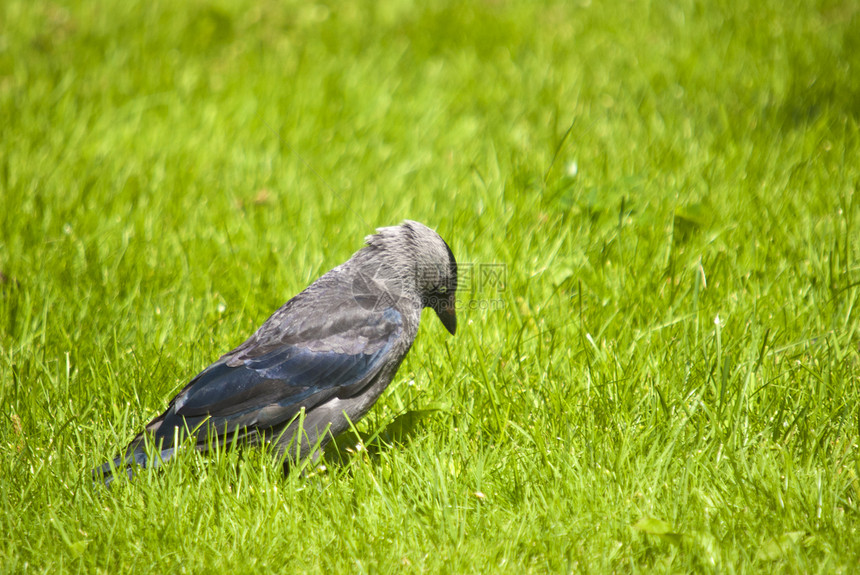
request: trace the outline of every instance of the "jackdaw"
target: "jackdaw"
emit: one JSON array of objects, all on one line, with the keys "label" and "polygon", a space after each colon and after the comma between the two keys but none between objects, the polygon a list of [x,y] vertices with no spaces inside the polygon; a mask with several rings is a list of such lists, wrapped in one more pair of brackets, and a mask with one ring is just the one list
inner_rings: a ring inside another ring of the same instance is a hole
[{"label": "jackdaw", "polygon": [[[389,385],[417,335],[422,308],[431,307],[452,336],[456,329],[455,300],[458,267],[448,244],[434,231],[419,222],[407,221],[398,226],[379,228],[349,260],[328,272],[277,310],[251,337],[198,374],[171,400],[166,411],[148,424],[129,444],[124,454],[94,470],[94,475],[109,484],[115,470],[133,475],[134,467],[156,467],[171,458],[184,438],[192,437],[196,449],[206,451],[215,445],[273,443],[277,456],[290,462],[293,457],[303,458],[360,419]],[[147,437],[160,451],[160,457],[150,462],[146,449]]]}]

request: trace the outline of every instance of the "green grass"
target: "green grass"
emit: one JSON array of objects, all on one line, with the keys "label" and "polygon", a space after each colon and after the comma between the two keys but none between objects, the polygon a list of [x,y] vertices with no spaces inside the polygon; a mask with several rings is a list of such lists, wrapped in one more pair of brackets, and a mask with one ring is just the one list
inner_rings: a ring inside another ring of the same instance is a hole
[{"label": "green grass", "polygon": [[[854,572],[860,568],[860,301],[860,8],[853,2],[483,2],[348,2],[314,5],[303,1],[77,2],[10,0],[0,10],[0,452],[0,572],[476,572]],[[506,265],[505,289],[475,280],[461,300],[501,301],[494,309],[462,309],[455,339],[430,314],[394,383],[358,428],[367,445],[313,473],[284,477],[263,452],[182,455],[163,470],[105,490],[92,485],[88,470],[115,454],[192,375],[245,338],[279,305],[361,246],[364,235],[410,217],[438,229],[462,263]]]}]

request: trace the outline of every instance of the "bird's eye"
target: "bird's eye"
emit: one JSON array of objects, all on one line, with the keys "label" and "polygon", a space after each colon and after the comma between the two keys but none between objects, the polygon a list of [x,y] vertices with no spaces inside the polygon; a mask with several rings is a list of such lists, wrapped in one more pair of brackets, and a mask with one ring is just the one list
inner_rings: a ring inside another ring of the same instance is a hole
[{"label": "bird's eye", "polygon": [[447,291],[447,286],[443,286],[440,286],[437,291],[441,294],[445,294]]}]

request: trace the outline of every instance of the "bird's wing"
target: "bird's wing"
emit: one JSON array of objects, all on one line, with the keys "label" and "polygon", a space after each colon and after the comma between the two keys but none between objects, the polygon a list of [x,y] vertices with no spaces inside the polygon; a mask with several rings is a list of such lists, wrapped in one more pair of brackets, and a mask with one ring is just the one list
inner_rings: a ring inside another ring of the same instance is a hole
[{"label": "bird's wing", "polygon": [[317,318],[312,327],[283,341],[264,340],[255,342],[253,338],[203,371],[178,394],[169,407],[156,431],[156,438],[172,438],[174,427],[193,429],[205,421],[222,435],[246,428],[270,428],[291,420],[303,407],[307,410],[333,397],[350,397],[362,392],[389,361],[391,352],[396,351],[403,331],[402,314],[392,307],[374,312],[355,306],[343,306],[338,310],[332,310],[324,320]]}]

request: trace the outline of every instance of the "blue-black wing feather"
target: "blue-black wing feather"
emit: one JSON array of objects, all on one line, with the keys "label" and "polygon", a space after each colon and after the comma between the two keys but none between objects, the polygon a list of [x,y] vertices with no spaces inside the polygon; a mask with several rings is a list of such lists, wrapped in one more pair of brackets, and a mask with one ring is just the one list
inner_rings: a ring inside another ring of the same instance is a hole
[{"label": "blue-black wing feather", "polygon": [[212,427],[222,436],[249,429],[271,429],[288,422],[296,416],[302,408],[309,410],[333,397],[347,398],[362,392],[386,363],[402,332],[402,316],[395,308],[389,308],[383,312],[353,311],[349,314],[351,321],[339,321],[333,324],[336,329],[308,331],[298,340],[277,342],[267,341],[246,343],[203,371],[178,394],[155,427],[155,438],[167,446],[172,440],[176,427],[196,433],[201,441]]}]

